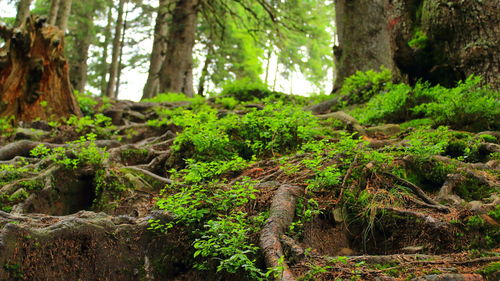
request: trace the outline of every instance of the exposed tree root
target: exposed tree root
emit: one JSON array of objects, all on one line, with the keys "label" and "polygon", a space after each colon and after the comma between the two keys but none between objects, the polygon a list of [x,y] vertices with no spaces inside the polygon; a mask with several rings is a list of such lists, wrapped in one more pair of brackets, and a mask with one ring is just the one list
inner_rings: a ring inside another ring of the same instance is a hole
[{"label": "exposed tree root", "polygon": [[[44,144],[47,148],[64,147],[69,147],[69,144],[58,144],[39,142],[26,140],[23,140],[8,144],[0,149],[0,160],[11,160],[17,156],[21,156],[28,157],[31,150],[40,144]],[[94,144],[98,147],[106,147],[110,148],[113,147],[117,147],[121,145],[118,141],[112,140],[97,140]]]},{"label": "exposed tree root", "polygon": [[355,118],[348,114],[342,111],[339,111],[331,113],[322,115],[318,115],[318,118],[323,119],[328,119],[330,118],[335,119],[340,121],[347,126],[347,127],[363,136],[367,135],[366,134],[365,128],[359,124],[359,123]]},{"label": "exposed tree root", "polygon": [[262,230],[260,236],[260,246],[263,252],[267,267],[278,269],[283,269],[278,279],[282,281],[293,281],[295,278],[284,260],[283,248],[281,243],[280,238],[286,231],[293,220],[295,212],[296,197],[301,195],[304,191],[301,187],[289,185],[281,185],[274,195],[270,209],[270,216]]},{"label": "exposed tree root", "polygon": [[173,184],[173,181],[167,178],[162,177],[151,172],[136,166],[127,166],[123,168],[134,170],[139,172],[145,175],[154,179],[155,180],[160,182],[164,184]]},{"label": "exposed tree root", "polygon": [[383,210],[395,213],[402,215],[410,216],[422,219],[426,223],[430,225],[434,228],[446,228],[450,225],[448,223],[438,220],[431,216],[422,213],[406,210],[402,210],[394,208],[388,207],[384,207],[382,208],[376,208],[379,210]]},{"label": "exposed tree root", "polygon": [[413,192],[416,195],[426,203],[436,206],[436,209],[438,209],[445,212],[449,212],[449,208],[440,204],[436,201],[425,194],[425,193],[421,188],[414,184],[406,180],[394,175],[390,173],[382,173],[386,176],[394,180],[396,184],[397,184],[410,188]]},{"label": "exposed tree root", "polygon": [[451,174],[447,176],[447,179],[441,188],[438,194],[437,199],[441,201],[446,201],[456,205],[460,204],[464,202],[464,200],[462,199],[457,195],[453,193],[453,190],[459,185],[465,181],[465,177],[460,174]]}]

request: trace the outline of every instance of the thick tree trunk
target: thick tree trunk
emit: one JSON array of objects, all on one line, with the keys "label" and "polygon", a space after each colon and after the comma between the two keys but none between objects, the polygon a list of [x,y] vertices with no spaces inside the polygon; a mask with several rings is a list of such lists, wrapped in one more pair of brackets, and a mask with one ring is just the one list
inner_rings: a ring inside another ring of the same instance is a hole
[{"label": "thick tree trunk", "polygon": [[192,74],[193,62],[192,51],[195,41],[197,14],[200,2],[199,0],[178,0],[173,14],[172,25],[169,32],[168,40],[168,44],[165,61],[162,66],[160,78],[160,92],[181,92],[189,96],[194,96],[194,91],[192,81]]},{"label": "thick tree trunk", "polygon": [[106,96],[112,98],[116,98],[116,92],[115,90],[116,86],[116,82],[118,70],[119,56],[122,42],[121,41],[121,36],[123,25],[123,17],[124,7],[126,0],[120,0],[118,10],[118,14],[113,42],[112,51],[112,58],[109,69],[109,75],[107,87],[106,92]]},{"label": "thick tree trunk", "polygon": [[393,71],[396,70],[394,63],[390,55],[391,48],[390,43],[390,37],[386,19],[384,15],[387,0],[337,0],[335,8],[336,10],[336,23],[339,45],[334,48],[334,56],[338,74],[334,83],[335,87],[339,87],[344,79],[350,76],[359,70],[364,71],[371,69],[379,69],[380,66],[385,66]]},{"label": "thick tree trunk", "polygon": [[63,0],[65,1],[61,1],[60,6],[58,10],[58,13],[56,21],[56,26],[60,28],[63,32],[66,32],[68,25],[68,20],[71,13],[71,10],[72,0]]},{"label": "thick tree trunk", "polygon": [[27,20],[25,28],[18,30],[10,30],[5,27],[0,26],[0,34],[7,42],[4,48],[0,53],[6,53],[5,57],[0,57],[0,117],[12,116],[18,121],[30,121],[38,118],[46,120],[67,117],[72,114],[81,115],[79,107],[72,93],[68,72],[68,65],[63,55],[64,45],[64,33],[55,27],[43,24],[45,20],[32,17]]},{"label": "thick tree trunk", "polygon": [[48,23],[51,25],[55,25],[60,5],[61,0],[51,0]]},{"label": "thick tree trunk", "polygon": [[447,86],[453,86],[458,81],[472,74],[480,75],[496,88],[500,88],[500,59],[500,7],[497,0],[486,0],[482,1],[468,0],[451,2],[443,0],[351,0],[336,0],[336,16],[339,44],[333,48],[338,72],[334,86],[340,87],[344,79],[359,70],[376,69],[383,65],[391,70],[398,79],[412,83],[420,79]]},{"label": "thick tree trunk", "polygon": [[17,9],[17,13],[14,26],[17,27],[21,26],[25,21],[28,17],[30,12],[30,7],[32,0],[20,0],[18,3]]},{"label": "thick tree trunk", "polygon": [[161,69],[162,64],[164,60],[167,46],[168,24],[169,11],[168,10],[168,5],[172,0],[160,0],[159,3],[156,21],[154,31],[154,38],[152,50],[150,57],[150,66],[148,74],[148,78],[143,90],[143,94],[142,99],[152,98],[158,93],[159,87],[159,73]]}]

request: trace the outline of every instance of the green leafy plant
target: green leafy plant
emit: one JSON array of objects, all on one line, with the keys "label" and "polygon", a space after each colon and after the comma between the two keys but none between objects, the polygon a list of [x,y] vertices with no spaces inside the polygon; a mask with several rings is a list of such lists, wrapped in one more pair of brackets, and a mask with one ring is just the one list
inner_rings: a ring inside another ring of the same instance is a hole
[{"label": "green leafy plant", "polygon": [[363,103],[367,101],[372,97],[377,94],[385,90],[387,84],[391,81],[392,77],[390,70],[382,67],[380,71],[376,71],[370,70],[364,72],[358,71],[353,75],[345,79],[341,89],[340,88],[339,95],[342,96],[347,97],[348,104],[354,104]]},{"label": "green leafy plant", "polygon": [[62,146],[51,148],[47,148],[44,144],[40,144],[29,152],[32,156],[42,158],[47,158],[57,164],[59,164],[69,169],[74,169],[83,165],[100,165],[108,156],[108,154],[104,148],[99,148],[95,143],[96,135],[91,133],[81,137],[79,140],[67,143],[69,146]]}]

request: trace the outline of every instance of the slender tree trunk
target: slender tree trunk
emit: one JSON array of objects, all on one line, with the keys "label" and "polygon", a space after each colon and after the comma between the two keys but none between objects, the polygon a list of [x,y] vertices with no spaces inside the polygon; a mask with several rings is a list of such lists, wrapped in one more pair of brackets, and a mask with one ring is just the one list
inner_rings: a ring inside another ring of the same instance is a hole
[{"label": "slender tree trunk", "polygon": [[172,21],[172,25],[169,32],[168,41],[168,45],[165,60],[162,65],[160,79],[160,92],[181,92],[189,96],[194,96],[194,91],[192,81],[192,73],[193,63],[192,50],[194,46],[196,29],[197,16],[200,0],[178,0],[175,7]]},{"label": "slender tree trunk", "polygon": [[118,16],[115,28],[112,51],[112,58],[111,63],[109,69],[109,75],[107,87],[106,92],[106,96],[112,98],[116,98],[116,94],[115,89],[118,70],[119,54],[121,47],[121,36],[123,25],[123,19],[124,5],[127,0],[120,0],[118,10]]},{"label": "slender tree trunk", "polygon": [[104,40],[102,48],[103,49],[102,54],[100,68],[100,75],[101,81],[100,90],[101,96],[105,96],[107,88],[107,76],[109,72],[109,65],[107,61],[108,57],[108,52],[109,46],[111,39],[111,32],[113,20],[112,10],[113,12],[113,6],[110,5],[108,9],[107,24],[104,33]]},{"label": "slender tree trunk", "polygon": [[203,68],[201,74],[199,81],[198,90],[198,95],[203,96],[205,96],[205,87],[206,79],[208,75],[208,69],[213,59],[213,55],[214,50],[212,41],[210,38],[210,40],[207,44],[207,53]]},{"label": "slender tree trunk", "polygon": [[30,12],[30,7],[32,0],[20,0],[18,3],[17,9],[17,13],[14,26],[17,27],[21,26],[25,21],[28,17]]},{"label": "slender tree trunk", "polygon": [[48,23],[51,25],[55,25],[56,23],[58,13],[60,5],[61,0],[51,0]]},{"label": "slender tree trunk", "polygon": [[271,47],[268,51],[267,58],[266,66],[265,77],[265,82],[266,86],[268,84],[269,74],[270,64],[272,56],[272,52]]},{"label": "slender tree trunk", "polygon": [[152,50],[150,57],[150,65],[148,74],[148,78],[143,90],[143,94],[142,99],[152,98],[158,93],[159,87],[159,73],[161,69],[162,64],[164,60],[167,46],[168,24],[168,19],[169,15],[168,10],[168,4],[173,0],[159,0],[159,3],[154,31],[154,38]]},{"label": "slender tree trunk", "polygon": [[120,50],[119,54],[118,69],[116,87],[115,92],[115,96],[118,97],[119,93],[120,86],[121,80],[121,76],[123,68],[123,51],[125,43],[125,34],[127,29],[127,25],[128,21],[127,20],[129,11],[128,10],[125,12],[123,28],[121,38]]},{"label": "slender tree trunk", "polygon": [[72,0],[61,0],[60,6],[58,10],[58,15],[56,20],[56,24],[59,28],[65,32],[66,32],[68,25],[68,20],[71,13],[71,10]]},{"label": "slender tree trunk", "polygon": [[68,65],[64,55],[64,33],[55,27],[43,24],[45,20],[33,17],[29,18],[19,31],[10,29],[0,25],[0,36],[6,40],[6,45],[0,49],[0,53],[6,53],[6,60],[0,64],[0,117],[12,116],[18,121],[31,121],[39,118],[44,120],[53,119],[58,120],[63,117],[67,117],[72,114],[80,116],[81,112],[75,98],[72,93],[71,85],[69,81]]},{"label": "slender tree trunk", "polygon": [[89,10],[86,14],[80,15],[83,20],[77,22],[82,29],[83,34],[81,40],[76,40],[74,48],[75,48],[74,53],[75,57],[72,63],[71,68],[71,81],[74,89],[80,92],[84,92],[87,81],[87,77],[88,65],[87,63],[90,46],[92,42],[93,37],[94,19],[94,12]]}]

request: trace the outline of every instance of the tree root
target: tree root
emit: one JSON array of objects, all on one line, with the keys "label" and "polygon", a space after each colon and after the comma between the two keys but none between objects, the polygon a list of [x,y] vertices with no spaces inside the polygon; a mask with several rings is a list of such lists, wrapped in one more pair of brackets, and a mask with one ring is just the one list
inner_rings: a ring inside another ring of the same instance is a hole
[{"label": "tree root", "polygon": [[135,166],[126,166],[123,168],[129,169],[140,172],[145,175],[154,179],[155,180],[165,184],[173,184],[173,181],[167,178],[162,177],[151,172],[142,168]]},{"label": "tree root", "polygon": [[408,181],[390,173],[384,173],[382,174],[392,179],[396,182],[396,184],[404,186],[410,188],[413,192],[416,195],[426,203],[436,206],[436,209],[438,209],[444,212],[449,212],[449,208],[440,204],[432,198],[428,197],[422,189],[416,185]]},{"label": "tree root", "polygon": [[[18,156],[28,157],[30,155],[30,151],[40,144],[44,144],[47,148],[66,147],[70,146],[67,144],[58,144],[39,142],[26,140],[23,140],[12,143],[10,143],[0,149],[0,161],[10,160]],[[97,140],[94,144],[98,147],[109,147],[107,148],[117,147],[121,145],[118,141],[112,140]]]},{"label": "tree root", "polygon": [[284,260],[283,248],[280,239],[292,222],[295,214],[296,197],[301,195],[304,190],[300,187],[289,185],[281,185],[276,192],[272,201],[270,211],[270,215],[260,234],[260,246],[263,252],[266,264],[270,268],[282,270],[281,274],[277,280],[286,281],[294,281],[295,278]]},{"label": "tree root", "polygon": [[356,132],[363,136],[366,136],[366,132],[364,127],[360,125],[358,121],[355,118],[348,114],[342,111],[339,111],[331,113],[322,115],[318,115],[318,118],[323,119],[327,119],[332,118],[340,121],[344,124],[351,130]]},{"label": "tree root", "polygon": [[442,187],[441,187],[437,197],[437,200],[450,202],[455,205],[461,204],[465,201],[462,199],[457,195],[453,193],[453,190],[459,185],[463,182],[465,181],[465,177],[460,174],[448,174],[447,178]]},{"label": "tree root", "polygon": [[438,220],[431,216],[422,213],[406,210],[402,210],[394,208],[388,207],[385,207],[381,208],[377,208],[377,210],[389,211],[390,212],[396,213],[402,215],[410,216],[422,219],[426,223],[430,225],[435,228],[446,228],[450,225],[448,223]]}]

